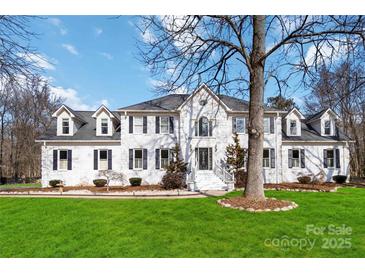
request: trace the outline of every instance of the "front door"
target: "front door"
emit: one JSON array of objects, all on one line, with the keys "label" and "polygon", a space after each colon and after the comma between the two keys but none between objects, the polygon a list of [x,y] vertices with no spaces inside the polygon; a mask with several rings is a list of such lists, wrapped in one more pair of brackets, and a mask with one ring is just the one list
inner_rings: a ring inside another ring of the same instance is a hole
[{"label": "front door", "polygon": [[199,170],[211,170],[212,168],[212,149],[210,148],[198,148],[198,166]]}]

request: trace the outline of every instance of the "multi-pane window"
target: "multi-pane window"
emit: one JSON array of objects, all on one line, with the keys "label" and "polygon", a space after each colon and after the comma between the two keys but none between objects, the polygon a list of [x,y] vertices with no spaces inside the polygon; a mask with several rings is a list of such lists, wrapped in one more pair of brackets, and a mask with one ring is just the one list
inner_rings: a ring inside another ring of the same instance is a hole
[{"label": "multi-pane window", "polygon": [[332,168],[334,167],[335,159],[335,154],[333,149],[327,149],[327,167]]},{"label": "multi-pane window", "polygon": [[300,163],[300,150],[298,149],[293,149],[292,152],[292,167],[299,167]]},{"label": "multi-pane window", "polygon": [[160,152],[160,168],[162,169],[166,169],[168,167],[169,163],[169,150],[167,149],[161,149]]},{"label": "multi-pane window", "polygon": [[264,132],[265,134],[269,134],[270,132],[270,118],[266,117],[268,118],[264,118]]},{"label": "multi-pane window", "polygon": [[269,168],[270,166],[270,149],[264,149],[263,152],[263,167],[265,167]]},{"label": "multi-pane window", "polygon": [[143,117],[141,117],[135,116],[134,119],[134,133],[137,133],[142,134],[143,132]]},{"label": "multi-pane window", "polygon": [[326,120],[324,124],[324,134],[326,135],[330,135],[331,133],[331,122],[330,120]]},{"label": "multi-pane window", "polygon": [[245,119],[241,117],[237,117],[236,120],[236,132],[239,133],[244,133],[245,129]]},{"label": "multi-pane window", "polygon": [[101,119],[101,133],[104,134],[108,134],[108,119]]},{"label": "multi-pane window", "polygon": [[169,133],[169,117],[160,117],[160,133],[166,134],[164,133]]},{"label": "multi-pane window", "polygon": [[199,120],[199,136],[209,136],[209,122],[207,118],[205,117],[201,117]]},{"label": "multi-pane window", "polygon": [[297,121],[295,120],[290,120],[290,135],[297,135]]},{"label": "multi-pane window", "polygon": [[135,149],[134,152],[134,168],[137,169],[142,169],[143,165],[143,159],[142,155],[143,155],[142,149]]},{"label": "multi-pane window", "polygon": [[69,134],[69,118],[63,118],[62,121],[62,134]]},{"label": "multi-pane window", "polygon": [[99,153],[99,170],[107,170],[108,168],[108,155],[107,150],[100,150]]},{"label": "multi-pane window", "polygon": [[68,154],[67,150],[60,150],[59,153],[59,169],[62,170],[67,170],[68,160]]}]

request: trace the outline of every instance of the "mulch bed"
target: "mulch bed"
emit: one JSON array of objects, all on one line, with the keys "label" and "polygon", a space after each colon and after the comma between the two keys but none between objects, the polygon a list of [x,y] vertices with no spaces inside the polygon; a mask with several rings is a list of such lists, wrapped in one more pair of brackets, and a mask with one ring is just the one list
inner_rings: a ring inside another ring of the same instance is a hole
[{"label": "mulch bed", "polygon": [[242,196],[241,197],[237,197],[226,199],[219,200],[218,203],[223,206],[253,212],[276,211],[286,211],[298,207],[294,202],[283,200],[278,200],[274,198],[268,198],[262,201],[260,200],[256,200],[248,199]]},{"label": "mulch bed", "polygon": [[290,183],[281,183],[279,184],[264,184],[264,189],[283,190],[304,191],[308,191],[327,192],[331,192],[336,191],[338,187],[343,185],[332,183],[326,183],[310,184]]},{"label": "mulch bed", "polygon": [[[112,186],[109,188],[109,192],[124,192],[145,191],[160,191],[165,190],[159,185],[142,185],[140,186]],[[30,192],[34,191],[39,192],[59,192],[62,190],[58,187],[48,187],[46,188],[24,188],[4,189],[0,189],[0,192]],[[63,187],[63,192],[65,192],[75,190],[87,190],[93,192],[101,193],[105,193],[108,192],[106,187],[84,186],[67,186]]]}]

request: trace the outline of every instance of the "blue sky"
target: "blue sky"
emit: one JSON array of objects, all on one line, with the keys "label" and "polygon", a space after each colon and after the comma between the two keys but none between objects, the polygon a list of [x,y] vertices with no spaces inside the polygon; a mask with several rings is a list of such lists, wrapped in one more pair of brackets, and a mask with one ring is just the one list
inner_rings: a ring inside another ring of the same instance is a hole
[{"label": "blue sky", "polygon": [[[67,105],[78,110],[95,109],[102,103],[113,109],[147,100],[157,96],[153,91],[152,79],[148,71],[137,59],[138,52],[136,46],[138,34],[135,24],[138,18],[131,16],[121,16],[117,18],[109,16],[50,16],[31,21],[31,30],[39,34],[38,39],[33,40],[32,44],[44,58],[51,63],[41,62],[44,69],[43,74],[51,79],[54,93],[64,98]],[[266,88],[266,96],[276,95],[276,87],[269,82]]]}]

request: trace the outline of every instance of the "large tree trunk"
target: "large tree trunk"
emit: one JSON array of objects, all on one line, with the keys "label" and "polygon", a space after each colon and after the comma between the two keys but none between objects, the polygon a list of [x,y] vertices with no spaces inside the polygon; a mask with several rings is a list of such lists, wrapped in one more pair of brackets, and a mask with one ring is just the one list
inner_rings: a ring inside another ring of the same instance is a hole
[{"label": "large tree trunk", "polygon": [[247,183],[245,191],[245,196],[250,199],[261,200],[265,199],[263,184],[263,165],[262,161],[263,153],[263,143],[264,137],[263,126],[264,106],[263,108],[264,85],[264,61],[260,62],[258,61],[265,53],[265,16],[253,16],[253,47],[251,57],[251,63],[252,71],[250,75],[250,92],[249,115],[249,126],[248,131],[249,135],[248,146],[248,174]]}]

